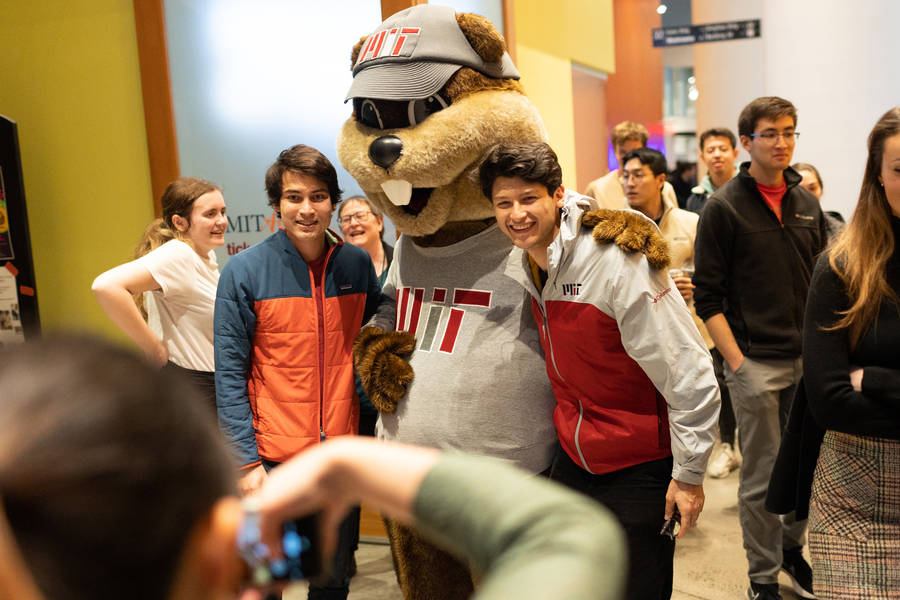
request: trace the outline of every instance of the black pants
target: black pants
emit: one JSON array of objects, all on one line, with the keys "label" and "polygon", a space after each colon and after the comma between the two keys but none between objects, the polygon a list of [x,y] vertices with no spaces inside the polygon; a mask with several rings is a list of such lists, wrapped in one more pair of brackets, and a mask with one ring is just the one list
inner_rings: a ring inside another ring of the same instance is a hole
[{"label": "black pants", "polygon": [[[308,600],[344,600],[348,597],[350,580],[349,571],[350,563],[354,547],[354,542],[358,537],[360,513],[359,507],[352,508],[350,513],[340,524],[338,534],[338,541],[332,561],[330,574],[309,582]],[[263,465],[267,472],[276,467],[281,463],[263,460]],[[270,595],[267,600],[280,597]]]},{"label": "black pants", "polygon": [[664,522],[666,492],[671,481],[672,459],[668,458],[644,463],[602,475],[593,475],[579,466],[560,447],[551,472],[551,478],[602,503],[615,514],[625,531],[628,544],[629,571],[626,587],[628,600],[664,600],[672,597],[674,540],[659,534]]},{"label": "black pants", "polygon": [[163,373],[178,373],[177,377],[182,377],[190,381],[201,396],[205,402],[214,418],[217,418],[217,411],[214,372],[200,371],[184,368],[170,361],[162,367]]}]

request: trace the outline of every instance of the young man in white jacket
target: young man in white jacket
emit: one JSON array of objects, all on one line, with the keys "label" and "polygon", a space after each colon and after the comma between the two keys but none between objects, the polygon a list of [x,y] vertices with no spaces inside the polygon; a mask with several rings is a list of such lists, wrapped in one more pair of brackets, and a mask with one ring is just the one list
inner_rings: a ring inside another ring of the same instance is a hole
[{"label": "young man in white jacket", "polygon": [[592,236],[593,217],[586,197],[563,190],[561,170],[554,152],[546,143],[497,146],[486,157],[479,171],[483,193],[491,199],[499,227],[515,244],[505,271],[532,295],[532,312],[539,327],[549,377],[557,399],[554,420],[561,446],[551,477],[601,501],[620,519],[629,541],[628,598],[667,598],[671,596],[674,541],[659,533],[664,521],[681,512],[681,536],[695,525],[704,503],[702,478],[716,435],[719,395],[711,358],[685,304],[664,268],[668,261],[663,242],[653,223],[633,211],[629,229],[651,229],[650,241],[645,253],[630,253],[613,244],[597,244]]}]

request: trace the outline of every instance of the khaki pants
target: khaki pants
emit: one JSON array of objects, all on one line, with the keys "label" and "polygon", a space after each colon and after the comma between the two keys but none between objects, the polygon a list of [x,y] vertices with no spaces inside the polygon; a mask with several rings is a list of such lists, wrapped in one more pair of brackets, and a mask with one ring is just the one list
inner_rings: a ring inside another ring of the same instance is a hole
[{"label": "khaki pants", "polygon": [[804,544],[806,521],[796,521],[792,513],[783,517],[766,512],[764,505],[770,476],[779,448],[783,426],[786,422],[796,385],[802,374],[802,359],[746,359],[735,372],[725,362],[725,376],[737,422],[739,443],[743,460],[740,471],[739,512],[744,546],[748,559],[750,580],[756,583],[777,583],[777,576],[781,566],[783,548],[790,549]]}]

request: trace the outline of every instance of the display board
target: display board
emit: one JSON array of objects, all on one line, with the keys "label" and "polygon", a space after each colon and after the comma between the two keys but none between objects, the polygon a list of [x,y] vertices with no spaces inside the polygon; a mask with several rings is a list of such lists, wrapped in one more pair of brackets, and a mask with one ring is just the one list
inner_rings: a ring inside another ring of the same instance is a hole
[{"label": "display board", "polygon": [[0,347],[36,337],[40,334],[40,326],[32,256],[16,124],[11,120],[0,115]]}]

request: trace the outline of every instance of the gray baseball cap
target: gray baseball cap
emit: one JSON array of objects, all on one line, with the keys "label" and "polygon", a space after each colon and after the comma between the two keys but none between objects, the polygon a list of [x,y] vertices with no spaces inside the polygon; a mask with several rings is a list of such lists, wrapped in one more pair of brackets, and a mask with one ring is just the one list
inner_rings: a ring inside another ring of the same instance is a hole
[{"label": "gray baseball cap", "polygon": [[426,98],[440,90],[451,76],[462,67],[469,67],[490,77],[519,79],[519,74],[506,51],[499,62],[486,62],[473,50],[458,24],[454,8],[428,4],[414,6],[392,15],[364,42],[353,69],[353,82],[345,100],[360,97],[389,100],[412,100]]}]

